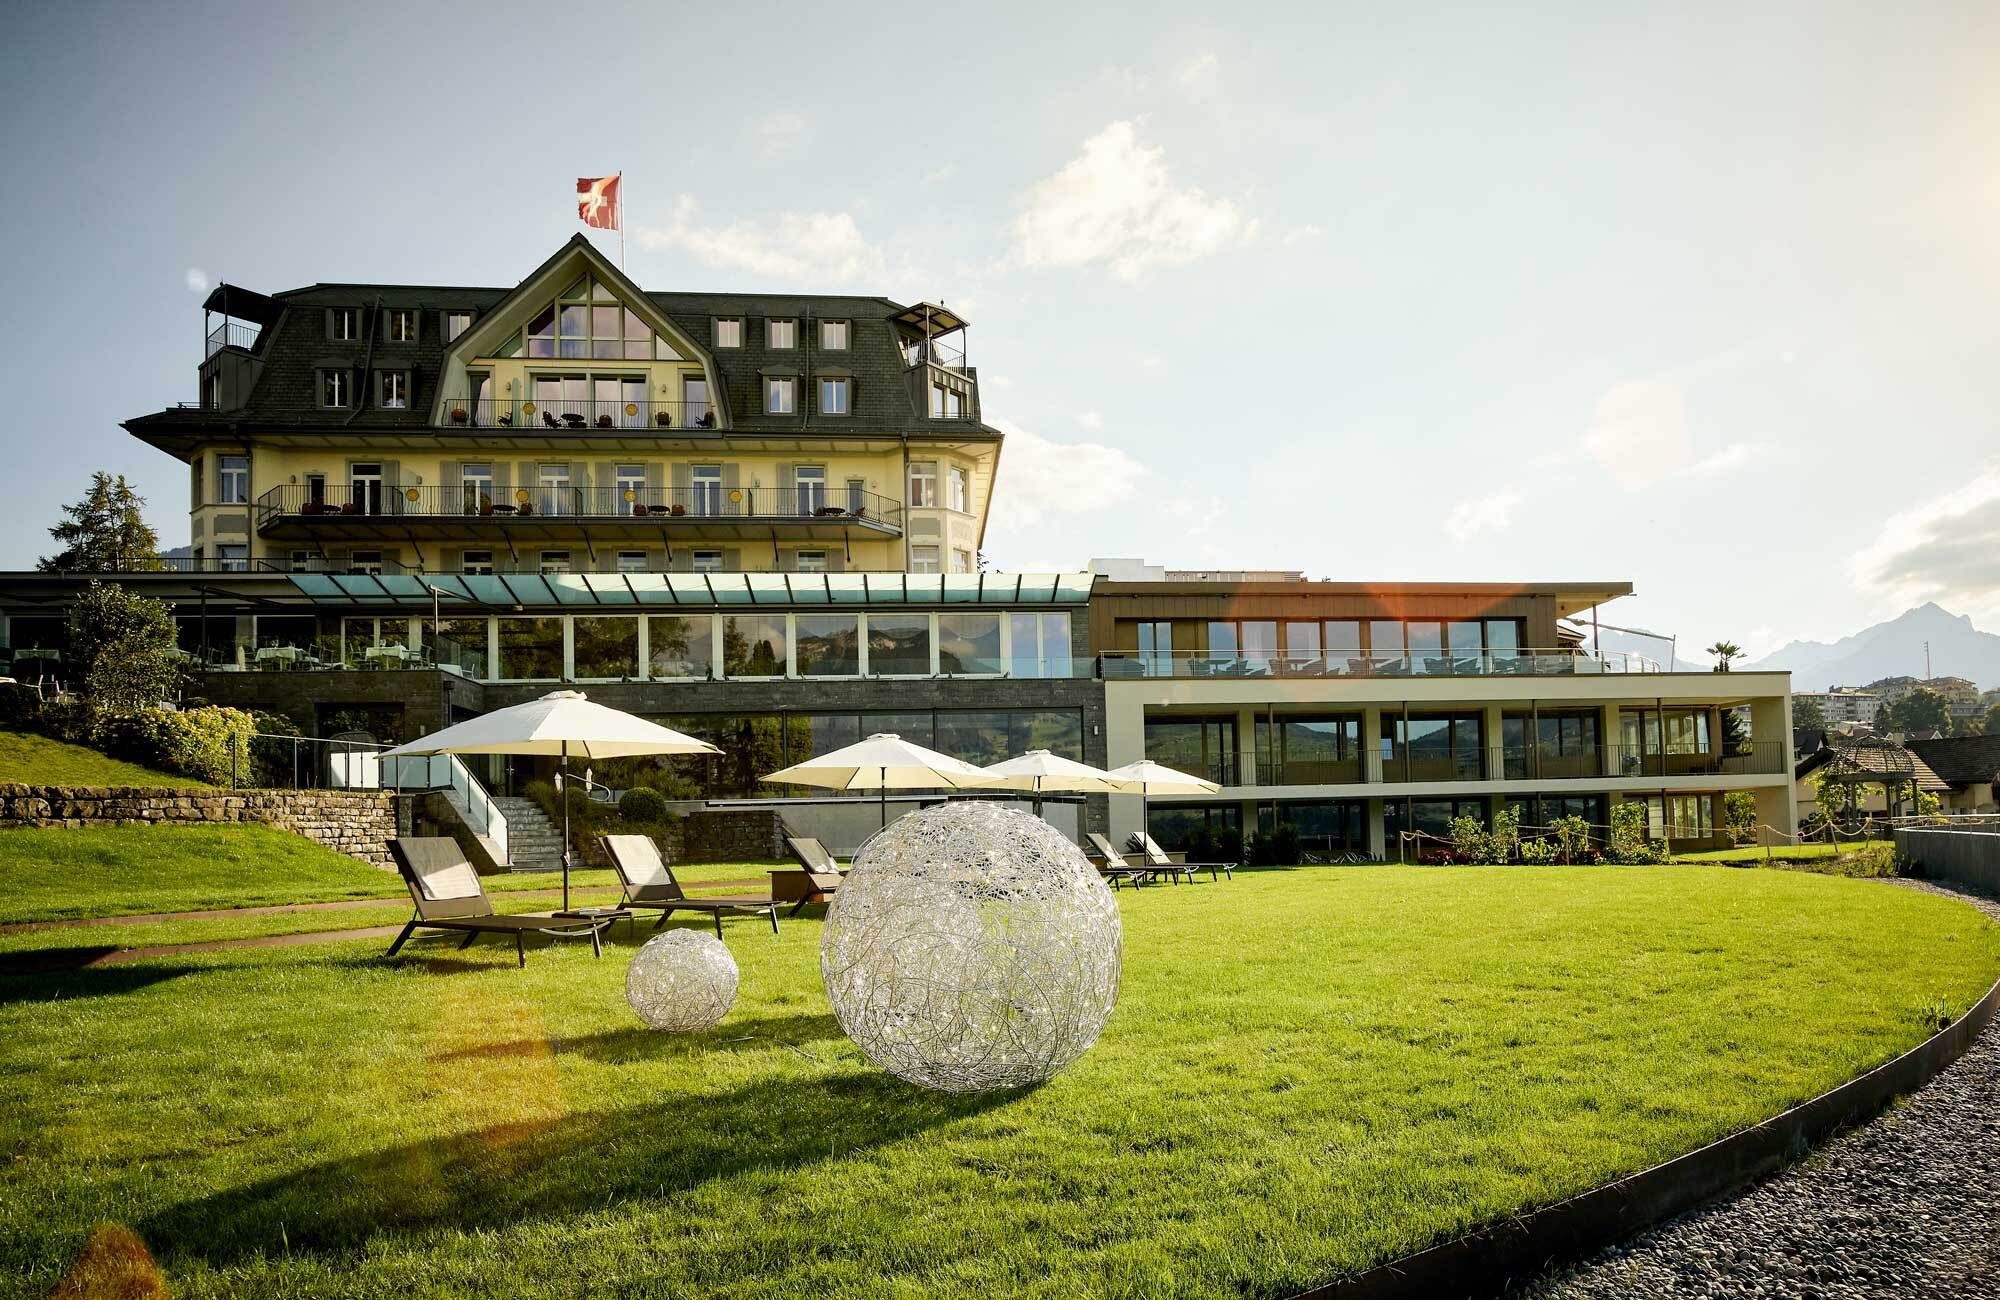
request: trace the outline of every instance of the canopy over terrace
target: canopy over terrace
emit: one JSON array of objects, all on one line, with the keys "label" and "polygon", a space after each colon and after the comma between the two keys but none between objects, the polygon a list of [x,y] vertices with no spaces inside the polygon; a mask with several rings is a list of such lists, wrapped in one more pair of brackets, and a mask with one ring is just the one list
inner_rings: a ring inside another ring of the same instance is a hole
[{"label": "canopy over terrace", "polygon": [[459,605],[499,608],[691,607],[700,608],[831,606],[1083,604],[1090,598],[1092,574],[717,573],[707,574],[664,573],[502,574],[419,573],[415,574],[292,574],[287,578],[307,605],[428,608],[440,597]]}]

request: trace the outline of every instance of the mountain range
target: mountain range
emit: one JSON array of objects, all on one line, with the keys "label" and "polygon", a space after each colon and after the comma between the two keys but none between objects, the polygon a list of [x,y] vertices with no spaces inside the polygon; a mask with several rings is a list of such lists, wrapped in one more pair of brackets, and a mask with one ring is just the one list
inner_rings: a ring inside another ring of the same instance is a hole
[{"label": "mountain range", "polygon": [[1931,602],[1834,642],[1794,641],[1759,659],[1735,665],[1738,670],[1790,670],[1795,691],[1823,690],[1833,686],[1859,686],[1889,676],[1925,677],[1925,647],[1929,644],[1930,677],[1954,676],[1969,679],[1983,689],[2000,683],[2000,635],[1976,630],[1968,616],[1955,615]]}]

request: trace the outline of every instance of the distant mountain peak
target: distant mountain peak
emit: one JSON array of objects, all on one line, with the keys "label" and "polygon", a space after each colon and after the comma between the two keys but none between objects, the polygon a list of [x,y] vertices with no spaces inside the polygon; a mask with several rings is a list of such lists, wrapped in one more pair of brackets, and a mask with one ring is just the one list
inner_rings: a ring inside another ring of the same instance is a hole
[{"label": "distant mountain peak", "polygon": [[1791,671],[1794,690],[1821,690],[1834,685],[1855,685],[1894,676],[1925,677],[1926,642],[1929,648],[1930,676],[1955,676],[1970,679],[1983,688],[2000,683],[2000,635],[1979,631],[1968,616],[1953,613],[1934,602],[1928,602],[1834,642],[1793,641],[1742,668]]}]

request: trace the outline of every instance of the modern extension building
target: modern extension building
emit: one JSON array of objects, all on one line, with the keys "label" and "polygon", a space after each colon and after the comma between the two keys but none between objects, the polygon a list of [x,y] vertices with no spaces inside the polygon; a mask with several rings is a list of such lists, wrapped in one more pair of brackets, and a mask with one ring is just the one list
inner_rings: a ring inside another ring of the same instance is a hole
[{"label": "modern extension building", "polygon": [[[191,549],[171,570],[115,578],[174,603],[199,698],[283,714],[307,734],[401,740],[565,684],[714,741],[724,756],[678,764],[696,797],[771,794],[758,775],[881,730],[984,764],[1037,747],[1105,766],[1146,755],[1214,777],[1221,795],[1152,799],[1152,829],[1170,844],[1190,825],[1297,826],[1315,846],[1394,855],[1407,831],[1440,832],[1453,816],[1518,805],[1531,825],[1573,812],[1602,825],[1614,799],[1644,800],[1657,833],[1687,844],[1713,840],[1726,791],[1753,790],[1769,825],[1792,826],[1787,676],[1666,671],[1637,657],[1597,654],[1571,620],[1630,590],[1624,583],[1370,585],[1312,582],[1285,570],[1174,572],[1126,560],[1089,572],[1000,575],[979,561],[1002,451],[963,348],[967,322],[942,306],[866,297],[662,293],[643,290],[578,237],[511,288],[322,284],[268,295],[223,285],[210,296],[198,402],[128,420],[132,435],[188,465]],[[90,575],[0,574],[0,641],[19,676],[60,676],[64,610]],[[1082,824],[1123,834],[1139,828],[1138,798],[1092,796]],[[1748,748],[1724,745],[1722,711],[1749,705]]]}]

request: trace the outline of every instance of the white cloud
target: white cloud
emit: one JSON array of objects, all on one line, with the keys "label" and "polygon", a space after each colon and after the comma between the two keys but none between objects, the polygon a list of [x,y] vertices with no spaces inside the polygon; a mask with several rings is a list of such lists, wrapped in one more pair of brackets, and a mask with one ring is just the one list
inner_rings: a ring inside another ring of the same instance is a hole
[{"label": "white cloud", "polygon": [[1103,429],[1104,419],[1101,413],[1095,410],[1089,410],[1081,413],[1077,416],[1078,422],[1087,428],[1094,431]]},{"label": "white cloud", "polygon": [[1686,472],[1691,476],[1708,476],[1724,474],[1744,467],[1760,457],[1757,450],[1747,443],[1734,443],[1720,448],[1692,464]]},{"label": "white cloud", "polygon": [[2000,615],[2000,462],[1990,462],[1981,473],[1959,487],[1887,519],[1873,542],[1854,555],[1850,571],[1859,585],[1878,594],[1889,607],[1902,608],[1932,600],[1957,613],[1986,617]]},{"label": "white cloud", "polygon": [[1513,511],[1522,499],[1521,494],[1508,488],[1479,497],[1461,501],[1448,516],[1445,526],[1447,534],[1457,541],[1465,541],[1482,532],[1503,530],[1510,524]]},{"label": "white cloud", "polygon": [[1041,437],[1001,418],[988,421],[1006,435],[992,505],[995,525],[1013,530],[1036,525],[1053,516],[1095,514],[1132,498],[1148,471],[1123,449],[1091,442],[1061,443]]},{"label": "white cloud", "polygon": [[1164,148],[1141,144],[1136,121],[1120,119],[1083,143],[1079,154],[1056,173],[1034,184],[1024,196],[1013,229],[1012,257],[1022,265],[1039,268],[1080,267],[1103,263],[1120,279],[1138,282],[1158,267],[1182,265],[1253,239],[1258,226],[1234,199],[1211,197],[1198,187],[1177,185],[1166,163]]},{"label": "white cloud", "polygon": [[1219,63],[1217,55],[1213,51],[1202,53],[1184,62],[1176,72],[1175,80],[1184,89],[1192,92],[1203,93],[1213,90],[1216,86]]},{"label": "white cloud", "polygon": [[1286,246],[1294,246],[1301,243],[1320,239],[1325,232],[1319,225],[1307,223],[1290,228],[1281,238],[1280,243]]},{"label": "white cloud", "polygon": [[683,249],[707,266],[822,284],[880,279],[886,271],[883,253],[864,238],[852,216],[845,212],[785,212],[766,220],[742,220],[719,225],[703,224],[694,198],[683,194],[676,203],[668,226],[636,228],[636,237],[643,246]]},{"label": "white cloud", "polygon": [[207,274],[203,269],[196,267],[190,267],[185,271],[184,282],[190,291],[199,294],[205,294],[211,285]]},{"label": "white cloud", "polygon": [[955,164],[946,164],[923,174],[922,183],[926,186],[945,183],[953,179],[957,173],[957,168]]},{"label": "white cloud", "polygon": [[794,112],[776,112],[762,119],[753,129],[754,148],[760,160],[767,163],[788,161],[803,153],[814,137],[814,128],[804,116]]},{"label": "white cloud", "polygon": [[1605,467],[1617,481],[1628,487],[1643,486],[1688,468],[1693,460],[1684,393],[1680,385],[1657,378],[1617,384],[1602,394],[1582,443],[1585,450]]}]

